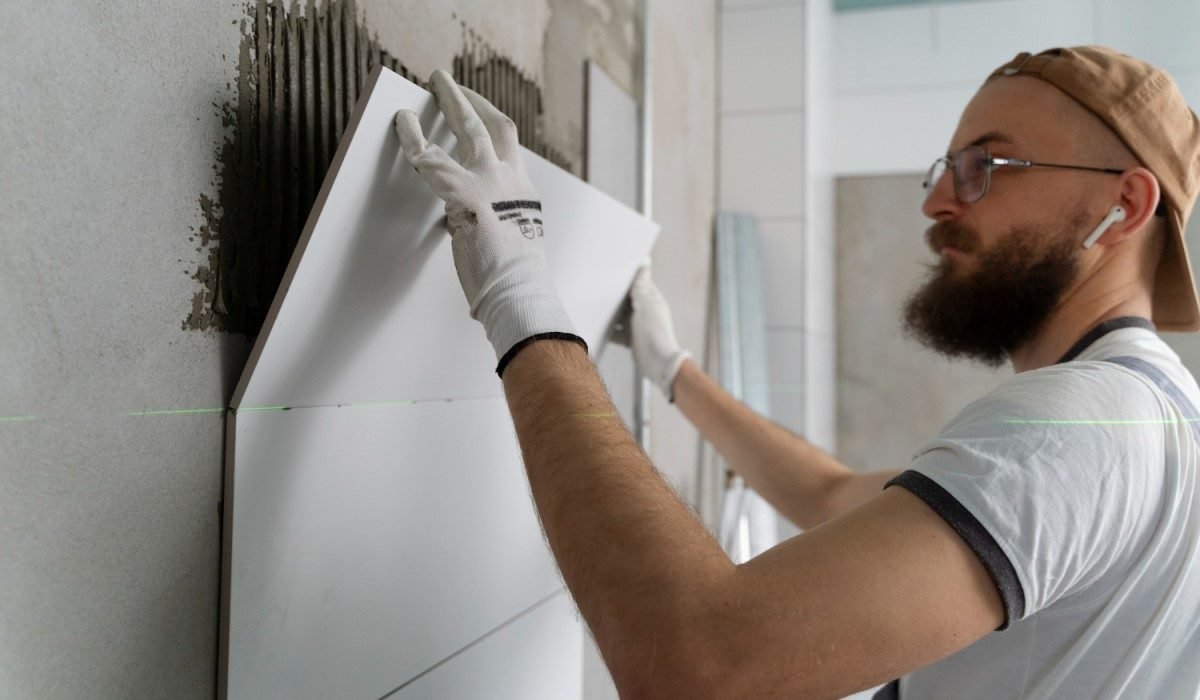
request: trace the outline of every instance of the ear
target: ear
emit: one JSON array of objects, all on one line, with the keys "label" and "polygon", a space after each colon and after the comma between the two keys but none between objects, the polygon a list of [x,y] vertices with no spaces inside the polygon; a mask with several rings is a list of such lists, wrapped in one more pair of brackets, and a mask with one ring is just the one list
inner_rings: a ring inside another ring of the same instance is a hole
[{"label": "ear", "polygon": [[1136,167],[1121,175],[1119,186],[1119,199],[1113,204],[1118,204],[1127,212],[1124,220],[1113,224],[1098,242],[1102,245],[1110,246],[1115,245],[1134,235],[1144,231],[1153,219],[1160,200],[1160,189],[1157,180],[1149,170],[1143,167]]}]

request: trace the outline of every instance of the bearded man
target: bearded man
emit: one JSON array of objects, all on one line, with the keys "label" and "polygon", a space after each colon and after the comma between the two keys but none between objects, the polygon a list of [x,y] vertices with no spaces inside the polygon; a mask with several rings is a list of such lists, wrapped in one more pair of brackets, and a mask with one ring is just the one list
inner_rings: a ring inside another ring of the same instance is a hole
[{"label": "bearded man", "polygon": [[496,218],[491,205],[502,199],[538,204],[520,164],[512,123],[474,93],[463,94],[444,73],[434,74],[433,90],[460,142],[461,165],[424,141],[415,114],[398,114],[397,125],[407,156],[447,204],[456,265],[473,312],[492,340],[534,496],[551,549],[623,697],[835,697],[887,683],[881,695],[906,697],[1197,697],[1200,682],[1200,387],[1154,330],[1200,330],[1200,311],[1182,235],[1200,185],[1200,125],[1167,73],[1101,46],[1022,54],[989,77],[962,115],[948,151],[928,173],[923,211],[933,222],[925,238],[940,260],[903,310],[907,329],[937,352],[1013,367],[1014,376],[969,406],[918,450],[905,470],[859,473],[736,401],[700,370],[675,340],[666,303],[644,270],[633,284],[633,346],[638,363],[756,491],[806,532],[736,566],[663,481],[624,429],[550,282],[539,240],[527,241]]}]

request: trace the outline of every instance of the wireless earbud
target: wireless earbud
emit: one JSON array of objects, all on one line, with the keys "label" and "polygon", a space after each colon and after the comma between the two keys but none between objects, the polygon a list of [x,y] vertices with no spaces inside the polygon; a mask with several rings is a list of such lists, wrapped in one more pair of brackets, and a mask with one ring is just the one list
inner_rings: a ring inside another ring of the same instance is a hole
[{"label": "wireless earbud", "polygon": [[1114,205],[1108,214],[1084,241],[1082,246],[1086,249],[1092,247],[1099,238],[1115,223],[1122,221],[1126,218],[1126,213],[1122,206]]}]

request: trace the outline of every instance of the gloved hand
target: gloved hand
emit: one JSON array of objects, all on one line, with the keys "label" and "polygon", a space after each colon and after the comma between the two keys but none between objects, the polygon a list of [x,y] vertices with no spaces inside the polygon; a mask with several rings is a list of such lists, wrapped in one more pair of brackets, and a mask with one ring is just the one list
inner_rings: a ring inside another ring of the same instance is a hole
[{"label": "gloved hand", "polygon": [[631,325],[632,347],[636,363],[642,374],[654,382],[664,393],[670,401],[674,401],[673,384],[681,366],[691,354],[680,347],[675,335],[668,304],[651,279],[650,267],[642,267],[638,272],[633,283],[630,294],[632,309]]},{"label": "gloved hand", "polygon": [[448,73],[439,69],[431,76],[431,90],[458,142],[457,151],[461,164],[425,139],[417,115],[409,109],[397,112],[394,123],[405,154],[436,195],[445,201],[455,267],[473,318],[481,322],[498,358],[498,375],[521,348],[539,338],[573,339],[586,347],[566,313],[554,287],[544,252],[544,237],[539,196],[529,180],[522,161],[515,123],[478,94],[457,85]]}]

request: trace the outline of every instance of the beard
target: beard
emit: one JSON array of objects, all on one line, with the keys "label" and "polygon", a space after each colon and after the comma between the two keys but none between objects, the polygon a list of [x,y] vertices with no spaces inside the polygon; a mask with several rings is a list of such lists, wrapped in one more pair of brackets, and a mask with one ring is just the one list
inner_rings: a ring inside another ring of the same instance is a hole
[{"label": "beard", "polygon": [[[1020,227],[1011,230],[990,249],[977,255],[977,267],[969,273],[955,272],[957,261],[948,256],[930,267],[925,280],[903,305],[904,332],[922,344],[950,358],[974,359],[994,368],[1000,366],[1014,352],[1036,336],[1077,275],[1081,248],[1073,234],[1086,223],[1086,213],[1078,212],[1070,219],[1070,231]],[[948,244],[968,254],[978,249],[978,234],[971,229],[949,222],[938,222],[926,231],[926,240],[935,251]]]}]

